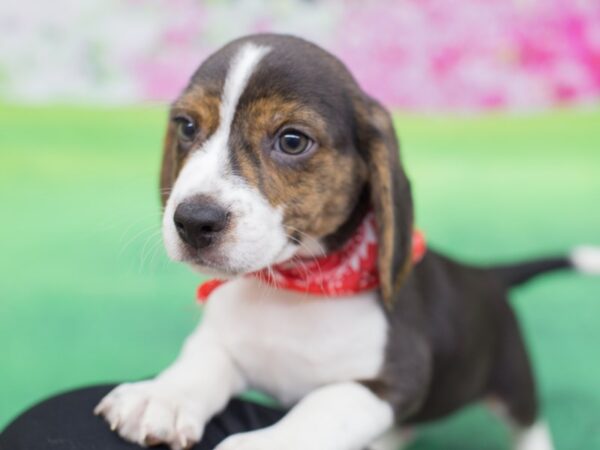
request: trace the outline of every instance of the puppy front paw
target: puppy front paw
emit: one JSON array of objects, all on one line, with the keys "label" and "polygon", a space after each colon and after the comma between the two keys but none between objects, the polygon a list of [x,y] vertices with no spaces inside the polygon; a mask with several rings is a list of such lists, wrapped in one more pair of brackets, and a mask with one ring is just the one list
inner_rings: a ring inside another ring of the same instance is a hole
[{"label": "puppy front paw", "polygon": [[264,430],[259,430],[257,431],[236,434],[229,437],[216,447],[215,450],[282,450],[288,447],[279,447],[273,440],[269,440],[268,435]]},{"label": "puppy front paw", "polygon": [[215,448],[215,450],[313,450],[321,447],[313,447],[310,443],[302,441],[295,436],[292,436],[274,427],[271,427],[255,431],[237,434],[230,436]]},{"label": "puppy front paw", "polygon": [[175,389],[153,380],[139,382],[123,384],[117,387],[104,397],[94,410],[95,414],[103,416],[110,425],[111,429],[127,440],[143,446],[151,446],[161,444],[166,444],[174,450],[188,449],[200,440],[203,430],[203,424],[199,418],[198,407],[187,398],[184,393],[179,392]]}]

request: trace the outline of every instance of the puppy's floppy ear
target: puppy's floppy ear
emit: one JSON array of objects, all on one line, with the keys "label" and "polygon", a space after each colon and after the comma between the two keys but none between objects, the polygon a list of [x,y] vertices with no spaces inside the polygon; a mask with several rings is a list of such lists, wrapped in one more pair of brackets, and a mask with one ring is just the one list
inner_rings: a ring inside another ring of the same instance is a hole
[{"label": "puppy's floppy ear", "polygon": [[160,176],[160,195],[162,207],[164,208],[172,188],[175,181],[177,161],[176,160],[177,147],[176,140],[175,125],[170,121],[169,121],[163,143],[163,152]]},{"label": "puppy's floppy ear", "polygon": [[412,236],[414,215],[411,191],[409,181],[400,163],[399,147],[390,114],[377,102],[369,98],[363,98],[356,109],[358,114],[357,125],[360,152],[364,155],[368,165],[371,200],[375,215],[378,229],[378,267],[382,300],[388,309],[392,307],[395,295],[411,267]]}]

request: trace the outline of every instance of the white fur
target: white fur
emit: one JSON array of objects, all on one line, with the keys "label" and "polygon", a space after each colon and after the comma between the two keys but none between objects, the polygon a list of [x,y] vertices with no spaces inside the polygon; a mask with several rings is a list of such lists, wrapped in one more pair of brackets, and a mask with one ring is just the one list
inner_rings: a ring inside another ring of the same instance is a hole
[{"label": "white fur", "polygon": [[[255,387],[273,395],[284,404],[299,402],[282,422],[264,432],[232,438],[224,449],[269,449],[284,441],[288,443],[283,448],[293,449],[290,439],[310,439],[312,444],[304,447],[337,450],[363,448],[390,427],[392,422],[391,408],[367,389],[348,380],[373,378],[382,366],[388,325],[374,292],[332,299],[273,289],[252,278],[240,278],[223,285],[213,293],[206,308],[202,324],[188,340],[181,355],[173,365],[152,381],[122,385],[108,395],[98,407],[97,412],[103,414],[125,438],[142,444],[148,435],[157,436],[175,448],[181,448],[183,442],[197,441],[207,420],[227,403],[228,399],[246,387]],[[274,443],[266,445],[265,436]]]},{"label": "white fur", "polygon": [[377,397],[367,388],[355,382],[344,382],[323,387],[315,390],[301,400],[281,421],[270,427],[256,431],[230,436],[214,450],[305,450],[309,449],[330,450],[361,450],[378,436],[392,425],[394,416],[391,406]]},{"label": "white fur", "polygon": [[570,255],[570,261],[577,270],[584,273],[600,275],[600,247],[588,246],[581,246],[573,249]]},{"label": "white fur", "polygon": [[230,68],[225,81],[223,91],[221,98],[220,113],[220,122],[217,134],[222,133],[222,137],[228,137],[230,130],[232,121],[236,111],[239,99],[244,91],[248,81],[261,59],[271,50],[268,47],[260,46],[250,43],[243,46],[236,54],[230,64]]},{"label": "white fur", "polygon": [[554,448],[549,430],[547,426],[544,422],[538,422],[530,427],[522,430],[518,432],[515,444],[515,450],[553,450]]},{"label": "white fur", "polygon": [[178,176],[166,205],[163,220],[163,236],[167,252],[172,259],[184,261],[183,243],[176,232],[173,220],[174,212],[180,203],[196,195],[208,195],[232,214],[232,229],[218,250],[218,254],[203,254],[204,264],[197,268],[204,272],[231,273],[250,272],[290,258],[296,250],[296,246],[290,243],[282,224],[282,211],[274,207],[254,188],[248,185],[242,178],[231,173],[228,162],[228,142],[237,105],[250,77],[264,55],[270,50],[266,47],[257,46],[250,43],[243,46],[232,59],[221,96],[219,128],[200,148],[191,150],[191,155]]},{"label": "white fur", "polygon": [[397,426],[391,428],[369,445],[369,450],[402,450],[412,439],[414,432],[411,428],[405,428]]},{"label": "white fur", "polygon": [[377,374],[383,362],[383,351],[387,338],[387,323],[373,291],[347,297],[325,298],[271,288],[252,278],[242,278],[224,285],[214,292],[205,310],[203,326],[213,330],[243,373],[249,385],[273,395],[284,404],[292,404],[319,386],[354,379],[369,379]]}]

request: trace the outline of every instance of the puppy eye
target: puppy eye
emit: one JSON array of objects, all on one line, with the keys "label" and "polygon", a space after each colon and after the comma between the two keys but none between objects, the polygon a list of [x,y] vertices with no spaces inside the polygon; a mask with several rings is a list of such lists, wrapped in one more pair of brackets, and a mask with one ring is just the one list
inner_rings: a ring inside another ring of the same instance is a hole
[{"label": "puppy eye", "polygon": [[177,117],[173,120],[177,123],[177,133],[179,138],[183,141],[188,141],[188,142],[193,140],[197,133],[197,127],[193,121],[186,117]]},{"label": "puppy eye", "polygon": [[293,129],[283,130],[277,141],[277,146],[278,150],[291,155],[298,155],[304,153],[310,146],[312,142],[310,138],[303,133]]}]

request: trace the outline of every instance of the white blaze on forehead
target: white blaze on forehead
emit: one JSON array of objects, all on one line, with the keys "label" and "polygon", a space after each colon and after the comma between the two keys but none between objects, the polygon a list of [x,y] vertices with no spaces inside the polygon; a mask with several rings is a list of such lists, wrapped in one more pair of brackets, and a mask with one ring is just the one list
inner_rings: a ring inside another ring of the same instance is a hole
[{"label": "white blaze on forehead", "polygon": [[249,79],[257,65],[264,55],[269,51],[269,47],[259,46],[249,43],[243,46],[235,55],[231,62],[222,93],[220,111],[220,121],[218,133],[220,131],[225,132],[228,136],[238,102],[246,86]]}]

